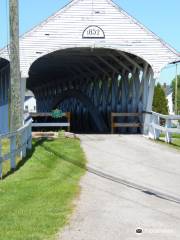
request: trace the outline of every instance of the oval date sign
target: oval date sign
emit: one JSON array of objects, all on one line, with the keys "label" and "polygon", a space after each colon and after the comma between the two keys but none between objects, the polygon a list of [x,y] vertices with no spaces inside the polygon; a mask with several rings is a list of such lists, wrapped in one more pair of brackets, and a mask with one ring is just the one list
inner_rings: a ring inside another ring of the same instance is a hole
[{"label": "oval date sign", "polygon": [[82,37],[85,38],[105,38],[105,36],[104,32],[101,28],[97,26],[91,25],[92,26],[88,26],[84,31]]}]

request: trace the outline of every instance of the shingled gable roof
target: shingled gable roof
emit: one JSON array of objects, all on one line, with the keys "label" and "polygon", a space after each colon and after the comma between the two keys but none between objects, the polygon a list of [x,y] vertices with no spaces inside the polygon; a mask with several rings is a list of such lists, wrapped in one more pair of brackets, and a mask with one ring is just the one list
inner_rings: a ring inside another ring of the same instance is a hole
[{"label": "shingled gable roof", "polygon": [[[142,58],[152,66],[154,73],[158,75],[162,68],[166,66],[169,63],[180,60],[179,54],[171,47],[149,30],[110,0],[95,0],[92,6],[92,0],[73,0],[63,8],[34,28],[20,37],[20,48],[21,68],[22,76],[27,78],[29,69],[33,62],[39,58],[51,52],[67,48],[86,47],[108,48],[126,52],[136,55]],[[102,28],[105,33],[105,39],[83,39],[82,34],[88,25],[96,25]],[[0,57],[7,59],[9,59],[7,49],[6,47],[0,51]]]}]

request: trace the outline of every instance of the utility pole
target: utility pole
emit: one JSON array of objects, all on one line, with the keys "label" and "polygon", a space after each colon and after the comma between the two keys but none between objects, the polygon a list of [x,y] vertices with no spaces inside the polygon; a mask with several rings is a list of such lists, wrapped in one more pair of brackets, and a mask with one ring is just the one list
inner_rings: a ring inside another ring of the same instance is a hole
[{"label": "utility pole", "polygon": [[21,89],[21,79],[20,68],[19,47],[19,11],[18,0],[9,0],[9,10],[10,32],[10,93],[9,114],[9,123],[10,131],[14,131],[18,129],[22,126],[23,121],[22,116],[23,111],[22,110]]}]

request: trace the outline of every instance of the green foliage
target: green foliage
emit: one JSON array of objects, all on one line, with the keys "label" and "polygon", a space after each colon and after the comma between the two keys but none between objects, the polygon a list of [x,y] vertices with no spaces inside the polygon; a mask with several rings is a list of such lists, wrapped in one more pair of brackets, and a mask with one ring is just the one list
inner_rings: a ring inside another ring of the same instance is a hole
[{"label": "green foliage", "polygon": [[1,195],[0,200],[0,224],[1,228],[0,235],[0,240],[34,240],[55,239],[55,236],[63,226],[67,223],[69,215],[72,211],[74,197],[79,193],[79,183],[80,177],[85,173],[85,160],[83,152],[80,147],[79,141],[72,139],[62,138],[55,140],[40,140],[33,143],[33,149],[28,159],[20,169],[0,182],[0,191]]},{"label": "green foliage", "polygon": [[[177,101],[178,111],[180,111],[180,75],[178,75],[178,88],[177,97]],[[175,105],[175,89],[176,81],[175,77],[172,81],[171,86],[173,90],[173,102]]]},{"label": "green foliage", "polygon": [[153,106],[153,111],[163,114],[167,115],[168,113],[168,102],[166,98],[165,93],[160,83],[158,83],[155,87],[154,93]]},{"label": "green foliage", "polygon": [[63,117],[63,113],[62,110],[56,109],[52,111],[52,118],[62,118]]}]

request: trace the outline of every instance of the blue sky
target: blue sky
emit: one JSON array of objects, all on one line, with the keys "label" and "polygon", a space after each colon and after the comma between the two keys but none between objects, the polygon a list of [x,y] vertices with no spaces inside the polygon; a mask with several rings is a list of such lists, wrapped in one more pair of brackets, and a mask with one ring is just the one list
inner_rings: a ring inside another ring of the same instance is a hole
[{"label": "blue sky", "polygon": [[[180,11],[180,0],[115,0],[114,2],[116,3],[133,16],[137,19],[147,27],[180,52]],[[19,0],[20,10],[20,33],[22,34],[30,29],[37,24],[45,19],[50,15],[69,2],[68,0]],[[8,40],[8,0],[0,0],[0,48],[7,44]],[[166,70],[165,68],[162,72],[160,81],[169,83],[175,74],[175,66],[168,66]],[[180,73],[180,64],[177,71]]]}]

